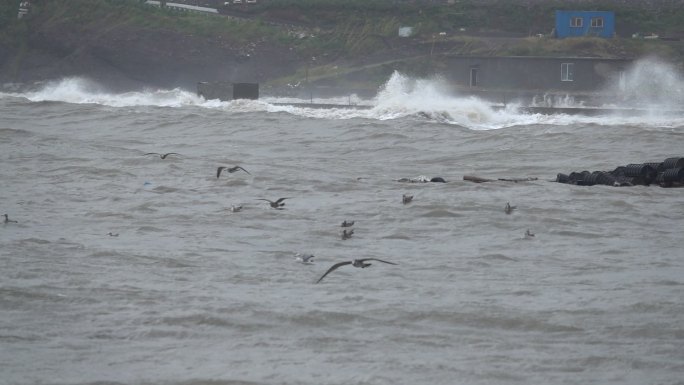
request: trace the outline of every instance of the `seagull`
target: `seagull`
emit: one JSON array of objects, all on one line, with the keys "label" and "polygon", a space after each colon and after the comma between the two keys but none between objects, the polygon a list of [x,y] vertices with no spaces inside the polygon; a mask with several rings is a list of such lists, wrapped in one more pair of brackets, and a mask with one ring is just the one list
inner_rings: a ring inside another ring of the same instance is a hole
[{"label": "seagull", "polygon": [[524,239],[529,239],[535,237],[535,234],[531,233],[529,229],[527,229],[524,236],[526,238]]},{"label": "seagull", "polygon": [[506,214],[510,214],[514,211],[513,210],[517,209],[517,206],[511,206],[509,202],[507,202],[505,208],[505,212]]},{"label": "seagull", "polygon": [[219,178],[222,171],[225,170],[230,173],[233,173],[239,170],[241,170],[251,175],[248,171],[241,167],[241,166],[238,165],[233,167],[221,166],[217,168],[217,179]]},{"label": "seagull", "polygon": [[5,220],[4,218],[4,222],[5,224],[10,223],[19,223],[15,220],[11,220],[8,218],[8,214],[4,214]]},{"label": "seagull", "polygon": [[355,222],[354,221],[350,221],[344,220],[341,225],[341,227],[349,227],[353,226]]},{"label": "seagull", "polygon": [[116,233],[109,232],[107,235],[111,237],[118,237],[119,235],[120,234]]},{"label": "seagull", "polygon": [[231,205],[230,211],[233,212],[240,212],[243,208],[243,206],[242,205],[234,206],[236,205]]},{"label": "seagull", "polygon": [[352,229],[349,230],[345,229],[342,232],[341,236],[342,240],[345,240],[351,238],[354,232],[354,230]]},{"label": "seagull", "polygon": [[395,263],[386,261],[374,258],[366,258],[364,259],[355,259],[352,261],[341,262],[335,264],[331,267],[320,277],[316,283],[318,283],[326,276],[333,271],[342,266],[351,264],[354,267],[361,268],[365,268],[372,265],[364,261],[368,261],[372,260],[382,262],[387,264],[398,265]]},{"label": "seagull", "polygon": [[278,209],[282,209],[282,205],[283,206],[286,204],[281,202],[285,200],[286,199],[291,199],[288,197],[283,197],[285,198],[280,198],[277,200],[275,202],[267,199],[259,198],[255,200],[261,200],[269,202],[270,206],[273,208]]},{"label": "seagull", "polygon": [[413,199],[413,195],[403,194],[402,198],[402,202],[403,204],[407,204],[411,202]]},{"label": "seagull", "polygon": [[296,253],[295,256],[295,260],[301,263],[306,264],[313,264],[313,258],[315,258],[315,256],[311,254],[306,254]]},{"label": "seagull", "polygon": [[167,156],[172,155],[180,155],[180,154],[172,152],[170,153],[161,154],[159,153],[148,153],[144,154],[144,156],[149,155],[157,155],[162,159],[166,159]]}]

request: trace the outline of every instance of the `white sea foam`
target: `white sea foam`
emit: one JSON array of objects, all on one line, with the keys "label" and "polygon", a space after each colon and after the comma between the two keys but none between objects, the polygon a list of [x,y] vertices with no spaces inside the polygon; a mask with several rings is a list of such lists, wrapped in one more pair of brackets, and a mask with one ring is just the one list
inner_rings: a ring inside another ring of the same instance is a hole
[{"label": "white sea foam", "polygon": [[78,77],[71,77],[49,82],[41,86],[36,90],[22,93],[5,94],[11,96],[22,97],[34,102],[53,101],[80,104],[96,104],[114,107],[143,106],[177,107],[191,105],[201,105],[207,102],[193,93],[176,88],[171,90],[159,89],[147,89],[139,91],[120,93],[110,93],[97,83],[90,80]]},{"label": "white sea foam", "polygon": [[[456,95],[445,87],[445,81],[440,78],[417,79],[395,72],[379,90],[375,99],[367,100],[348,96],[336,98],[303,100],[299,99],[267,97],[257,100],[239,100],[229,101],[207,100],[190,91],[179,89],[150,89],[121,93],[111,93],[95,82],[83,78],[73,77],[47,83],[33,91],[21,93],[5,93],[0,96],[22,97],[34,102],[53,101],[80,104],[97,104],[115,107],[142,106],[174,107],[193,106],[222,110],[228,113],[257,112],[281,112],[317,119],[361,119],[384,120],[410,118],[444,124],[457,125],[476,130],[500,129],[524,125],[543,124],[563,125],[582,124],[595,124],[608,126],[623,125],[639,125],[663,127],[678,127],[684,125],[684,116],[665,116],[657,112],[663,109],[675,109],[681,106],[684,93],[684,80],[671,66],[652,60],[638,61],[625,77],[622,86],[633,101],[637,96],[641,106],[649,106],[653,112],[640,116],[591,116],[556,114],[550,115],[525,113],[518,110],[518,105],[510,104],[503,108],[473,96]],[[303,105],[311,102],[318,104],[340,105],[340,108],[314,108]],[[347,108],[350,103],[364,108]],[[610,105],[619,109],[622,105]]]}]

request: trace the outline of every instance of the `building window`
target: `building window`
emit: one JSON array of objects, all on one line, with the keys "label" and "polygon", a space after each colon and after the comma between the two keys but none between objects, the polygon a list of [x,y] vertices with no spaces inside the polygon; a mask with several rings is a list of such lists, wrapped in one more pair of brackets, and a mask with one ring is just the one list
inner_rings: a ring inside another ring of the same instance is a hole
[{"label": "building window", "polygon": [[561,81],[573,81],[574,79],[574,63],[562,63],[561,66]]},{"label": "building window", "polygon": [[583,19],[580,17],[572,17],[570,20],[570,27],[575,27],[579,28],[583,26]]},{"label": "building window", "polygon": [[604,26],[604,21],[602,17],[591,18],[591,27],[594,28],[603,28]]}]

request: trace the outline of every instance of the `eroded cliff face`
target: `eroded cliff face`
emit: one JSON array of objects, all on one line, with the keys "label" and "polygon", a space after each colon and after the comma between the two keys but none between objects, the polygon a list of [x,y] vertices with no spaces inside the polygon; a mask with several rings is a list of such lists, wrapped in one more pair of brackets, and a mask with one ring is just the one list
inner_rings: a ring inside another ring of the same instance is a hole
[{"label": "eroded cliff face", "polygon": [[11,42],[0,43],[0,83],[30,83],[72,76],[79,76],[91,79],[107,87],[118,90],[136,89],[144,86],[153,87],[194,89],[198,81],[261,82],[290,74],[298,67],[298,56],[289,47],[261,41],[238,43],[226,37],[200,37],[176,31],[114,24],[101,27],[97,23],[81,24],[50,20],[44,17],[37,17],[29,22],[29,28]]}]

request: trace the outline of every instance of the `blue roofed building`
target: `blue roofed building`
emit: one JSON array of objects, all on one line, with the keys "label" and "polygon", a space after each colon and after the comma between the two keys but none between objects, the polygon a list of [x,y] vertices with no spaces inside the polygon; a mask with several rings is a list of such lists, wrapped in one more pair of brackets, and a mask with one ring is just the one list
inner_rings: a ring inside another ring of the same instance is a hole
[{"label": "blue roofed building", "polygon": [[610,11],[556,11],[555,37],[559,38],[574,37],[599,37],[610,38],[614,37],[615,31],[615,19],[614,12]]}]

